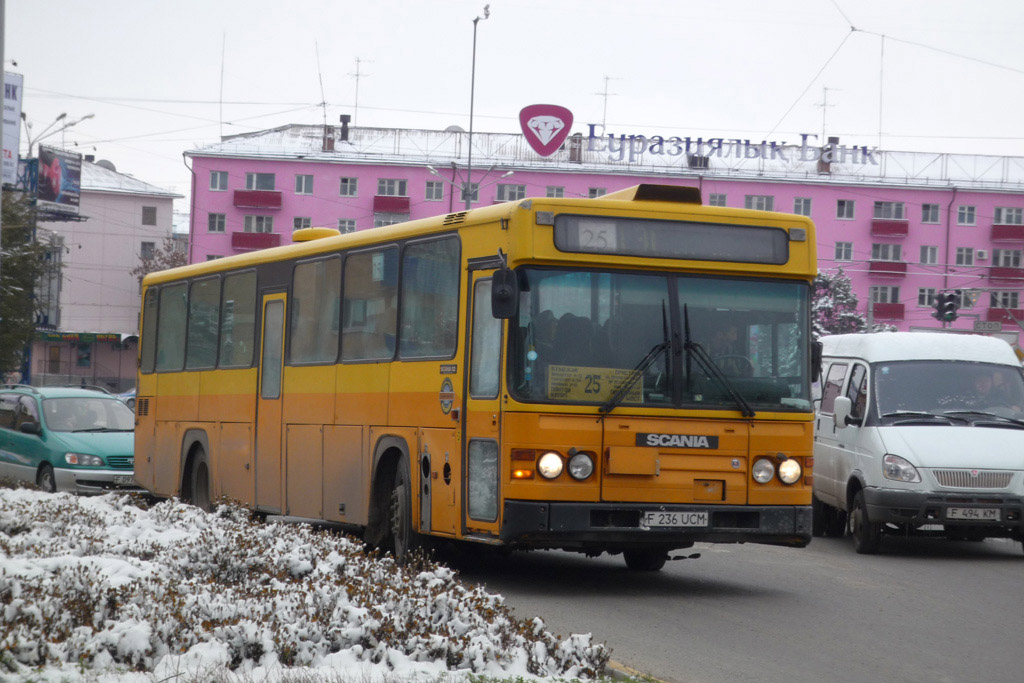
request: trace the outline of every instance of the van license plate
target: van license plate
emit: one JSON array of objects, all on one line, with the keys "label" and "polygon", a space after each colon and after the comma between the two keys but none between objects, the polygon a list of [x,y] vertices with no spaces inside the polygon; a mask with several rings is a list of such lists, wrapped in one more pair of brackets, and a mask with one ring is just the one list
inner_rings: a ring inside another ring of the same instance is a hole
[{"label": "van license plate", "polygon": [[645,527],[704,527],[708,526],[708,511],[691,511],[687,512],[645,512],[642,517],[641,525]]},{"label": "van license plate", "polygon": [[130,486],[135,484],[134,475],[114,475],[113,480],[114,485],[121,485]]},{"label": "van license plate", "polygon": [[946,509],[946,518],[956,520],[1001,521],[1000,509],[995,508],[966,508],[952,507]]}]

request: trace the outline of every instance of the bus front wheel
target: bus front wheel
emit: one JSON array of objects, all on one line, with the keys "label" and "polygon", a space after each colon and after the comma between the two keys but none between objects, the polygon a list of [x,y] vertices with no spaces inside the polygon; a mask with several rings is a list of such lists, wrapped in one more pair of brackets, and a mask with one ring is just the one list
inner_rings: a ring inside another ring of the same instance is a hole
[{"label": "bus front wheel", "polygon": [[658,571],[663,568],[667,560],[667,553],[659,550],[626,550],[623,554],[627,568],[634,571]]},{"label": "bus front wheel", "polygon": [[413,529],[412,519],[411,488],[407,461],[403,458],[396,470],[391,501],[391,548],[395,561],[402,566],[407,563],[414,552],[424,547],[424,538]]}]

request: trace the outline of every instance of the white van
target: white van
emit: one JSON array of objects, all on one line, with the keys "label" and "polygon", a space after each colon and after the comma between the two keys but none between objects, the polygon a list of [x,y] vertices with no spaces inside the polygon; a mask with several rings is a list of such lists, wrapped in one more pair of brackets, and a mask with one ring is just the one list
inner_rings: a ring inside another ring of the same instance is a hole
[{"label": "white van", "polygon": [[883,535],[936,534],[959,540],[1004,537],[1024,541],[1021,517],[1024,506],[1024,375],[1014,351],[1001,339],[971,335],[931,333],[876,333],[823,336],[820,398],[816,402],[813,484],[814,535],[842,536],[849,530],[857,553],[877,553]]}]

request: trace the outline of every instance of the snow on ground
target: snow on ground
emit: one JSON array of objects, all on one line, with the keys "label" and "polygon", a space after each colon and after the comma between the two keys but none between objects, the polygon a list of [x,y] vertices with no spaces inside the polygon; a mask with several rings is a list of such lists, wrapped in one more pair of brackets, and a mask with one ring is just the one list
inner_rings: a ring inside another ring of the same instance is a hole
[{"label": "snow on ground", "polygon": [[514,617],[499,596],[462,584],[452,570],[423,560],[401,568],[389,557],[365,552],[360,542],[303,525],[256,522],[241,508],[221,505],[212,515],[173,500],[149,506],[140,497],[116,494],[87,498],[22,489],[0,489],[0,681],[13,676],[35,680],[197,680],[211,674],[260,681],[278,681],[305,672],[332,680],[385,681],[461,681],[476,673],[496,678],[592,678],[602,673],[609,654],[604,645],[593,643],[589,634],[560,638],[547,631],[541,619],[524,620]]}]

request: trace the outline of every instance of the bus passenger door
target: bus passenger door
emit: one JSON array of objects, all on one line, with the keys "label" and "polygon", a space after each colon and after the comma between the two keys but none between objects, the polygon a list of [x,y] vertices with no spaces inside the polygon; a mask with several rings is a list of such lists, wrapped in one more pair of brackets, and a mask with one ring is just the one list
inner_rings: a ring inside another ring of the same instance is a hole
[{"label": "bus passenger door", "polygon": [[282,513],[282,456],[281,452],[282,432],[282,376],[285,311],[285,293],[263,295],[262,336],[259,369],[259,391],[257,400],[255,469],[256,473],[256,508],[262,511],[274,513]]},{"label": "bus passenger door", "polygon": [[468,319],[470,333],[467,339],[465,385],[462,394],[464,398],[463,434],[465,472],[463,478],[464,484],[463,526],[468,534],[483,534],[497,536],[499,529],[499,512],[501,507],[500,404],[502,337],[503,321],[492,316],[491,309],[491,271],[471,273]]}]

